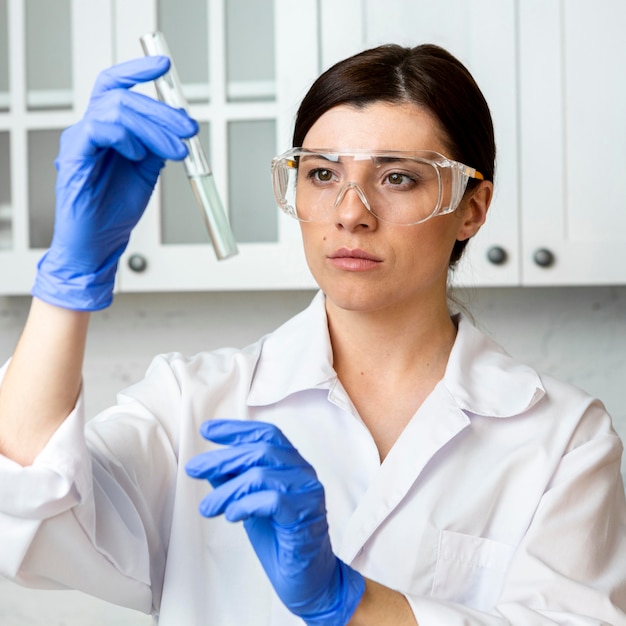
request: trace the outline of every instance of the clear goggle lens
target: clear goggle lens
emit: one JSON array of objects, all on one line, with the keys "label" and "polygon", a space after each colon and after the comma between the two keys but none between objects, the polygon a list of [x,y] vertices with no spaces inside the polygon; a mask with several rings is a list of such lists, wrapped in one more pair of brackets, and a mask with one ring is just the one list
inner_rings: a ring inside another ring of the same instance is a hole
[{"label": "clear goggle lens", "polygon": [[312,222],[327,221],[348,193],[355,193],[370,212],[381,220],[395,224],[410,225],[421,223],[436,215],[442,215],[454,211],[460,203],[470,178],[484,179],[482,175],[474,169],[432,151],[408,152],[360,152],[356,151],[308,150],[294,148],[272,160],[272,177],[275,196],[282,210],[299,221]]}]

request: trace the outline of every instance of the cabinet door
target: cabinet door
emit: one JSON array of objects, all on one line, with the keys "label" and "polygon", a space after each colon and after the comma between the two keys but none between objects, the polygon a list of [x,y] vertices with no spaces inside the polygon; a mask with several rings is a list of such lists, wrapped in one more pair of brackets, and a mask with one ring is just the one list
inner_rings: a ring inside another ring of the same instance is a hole
[{"label": "cabinet door", "polygon": [[[298,223],[280,212],[273,197],[270,172],[271,158],[289,147],[292,120],[299,100],[318,72],[317,6],[315,0],[301,0],[296,3],[280,0],[189,0],[183,3],[170,0],[117,0],[116,55],[118,61],[141,55],[139,36],[156,28],[164,33],[190,105],[190,112],[200,123],[200,139],[204,143],[221,198],[237,239],[239,255],[217,262],[181,163],[167,163],[146,213],[134,233],[119,268],[118,285],[121,291],[265,289],[298,288],[314,286],[303,257]],[[151,85],[143,87],[154,96]]]},{"label": "cabinet door", "polygon": [[54,217],[55,159],[58,152],[58,141],[62,130],[78,119],[87,101],[94,76],[111,61],[110,0],[93,0],[88,3],[77,0],[0,0],[0,294],[27,294],[32,285],[37,261],[50,243]]},{"label": "cabinet door", "polygon": [[606,284],[626,282],[624,255],[626,248],[626,178],[623,169],[626,158],[626,82],[623,75],[626,64],[626,44],[623,28],[626,23],[626,4],[621,0],[598,0],[592,3],[581,0],[525,0],[519,5],[521,117],[522,224],[523,228],[523,283],[527,285],[568,284]]},{"label": "cabinet door", "polygon": [[364,26],[365,31],[364,42],[367,47],[390,42],[411,46],[423,43],[434,43],[446,48],[466,65],[476,80],[489,104],[494,122],[498,154],[496,172],[495,195],[486,224],[470,244],[466,254],[455,273],[454,282],[459,285],[515,285],[519,283],[518,173],[516,39],[515,34],[515,0],[443,0],[436,2],[429,0],[366,0]]}]

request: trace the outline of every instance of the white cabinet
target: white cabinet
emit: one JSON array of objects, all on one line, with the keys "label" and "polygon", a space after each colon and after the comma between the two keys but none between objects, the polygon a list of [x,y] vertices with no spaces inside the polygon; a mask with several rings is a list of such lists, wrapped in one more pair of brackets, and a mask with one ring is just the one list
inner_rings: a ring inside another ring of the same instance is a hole
[{"label": "white cabinet", "polygon": [[[391,42],[411,46],[423,43],[434,43],[444,47],[461,60],[474,76],[489,104],[495,126],[497,143],[496,190],[487,223],[470,244],[466,253],[455,274],[455,284],[503,286],[516,285],[520,283],[520,248],[518,231],[520,190],[518,166],[518,136],[517,121],[518,89],[516,71],[516,10],[514,0],[448,0],[437,2],[429,0],[366,0],[364,4],[365,17],[363,21],[365,47]],[[506,257],[503,263],[493,263],[488,259],[492,250],[504,252]]]},{"label": "white cabinet", "polygon": [[[524,0],[519,2],[520,96],[520,169],[522,173],[521,202],[522,282],[527,285],[564,284],[626,284],[626,174],[626,40],[624,36],[626,5],[623,0],[598,0],[592,3],[581,0]],[[537,264],[535,257],[541,249],[548,253],[544,258],[548,265]]]},{"label": "white cabinet", "polygon": [[[240,255],[218,263],[180,163],[168,163],[148,207],[121,260],[116,289],[123,291],[297,288],[314,286],[301,251],[299,224],[278,211],[271,190],[270,159],[290,146],[290,134],[297,103],[319,71],[318,1],[255,0],[188,0],[183,3],[172,0],[0,0],[0,294],[27,293],[32,285],[36,263],[51,240],[54,212],[55,159],[61,130],[77,120],[85,109],[96,74],[107,66],[142,54],[138,37],[157,28],[165,32],[195,118],[200,122],[201,134],[238,242]],[[153,93],[152,85],[139,87],[146,93]]]},{"label": "white cabinet", "polygon": [[[487,223],[469,247],[456,278],[458,285],[541,285],[626,284],[626,266],[622,261],[626,243],[626,108],[626,41],[622,32],[626,19],[626,3],[622,0],[488,0],[447,0],[437,3],[426,0],[364,0],[364,45],[394,41],[408,45],[426,42],[438,43],[449,49],[467,65],[481,87],[492,110],[498,148],[495,197]],[[490,252],[505,251],[506,262],[497,265],[489,261]]]},{"label": "white cabinet", "polygon": [[[168,163],[147,210],[121,260],[117,289],[124,291],[303,288],[315,286],[303,259],[298,224],[277,210],[271,191],[269,164],[271,157],[289,147],[293,119],[301,97],[322,68],[364,47],[391,42],[409,45],[432,41],[446,47],[469,67],[491,106],[498,147],[495,196],[487,223],[471,244],[454,278],[458,285],[626,284],[626,270],[621,258],[626,242],[626,115],[626,88],[622,69],[626,64],[626,44],[620,28],[626,21],[626,4],[621,0],[445,0],[297,0],[132,0],[0,0],[0,294],[27,293],[32,283],[36,262],[51,239],[54,210],[54,162],[61,130],[78,119],[86,105],[95,76],[107,65],[140,55],[139,35],[157,28],[165,32],[225,204],[238,241],[240,255],[218,263],[180,163]],[[504,262],[489,260],[500,250]],[[151,84],[140,89],[153,94]]]},{"label": "white cabinet", "polygon": [[290,147],[292,123],[298,102],[318,72],[317,0],[290,2],[283,0],[189,0],[183,3],[172,0],[115,0],[115,14],[121,17],[115,21],[116,60],[122,60],[139,55],[139,35],[157,28],[165,33],[193,115],[200,123],[200,132],[238,243],[239,255],[217,262],[180,162],[167,164],[146,214],[134,232],[120,266],[118,285],[122,291],[301,288],[314,286],[304,260],[298,223],[278,211],[271,188],[270,158]]},{"label": "white cabinet", "polygon": [[77,0],[0,0],[0,294],[26,293],[32,285],[36,262],[50,242],[54,211],[55,158],[58,150],[58,139],[62,129],[74,122],[86,103],[93,78],[100,69],[111,62],[109,1],[92,0],[88,3]]}]

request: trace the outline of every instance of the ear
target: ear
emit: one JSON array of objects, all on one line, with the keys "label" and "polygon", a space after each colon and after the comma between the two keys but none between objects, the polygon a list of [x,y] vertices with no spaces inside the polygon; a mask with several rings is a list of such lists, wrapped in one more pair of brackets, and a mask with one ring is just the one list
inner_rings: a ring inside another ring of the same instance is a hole
[{"label": "ear", "polygon": [[464,200],[460,214],[460,220],[461,222],[457,236],[457,240],[463,241],[472,237],[477,233],[486,220],[487,213],[493,196],[493,183],[490,181],[482,181],[471,193],[469,197]]}]

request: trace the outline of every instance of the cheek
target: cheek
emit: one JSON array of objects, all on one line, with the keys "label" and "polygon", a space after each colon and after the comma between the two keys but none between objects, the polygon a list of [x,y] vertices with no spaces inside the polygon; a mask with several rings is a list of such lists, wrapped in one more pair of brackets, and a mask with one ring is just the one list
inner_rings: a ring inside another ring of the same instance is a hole
[{"label": "cheek", "polygon": [[406,264],[424,268],[435,266],[441,266],[447,268],[456,239],[457,229],[451,224],[440,218],[436,217],[421,225],[417,225],[413,233],[404,237],[402,243],[396,247],[396,251],[401,251]]},{"label": "cheek", "polygon": [[319,250],[324,244],[327,238],[326,234],[320,229],[318,225],[310,223],[300,222],[301,235],[306,259],[309,265],[319,256]]}]

